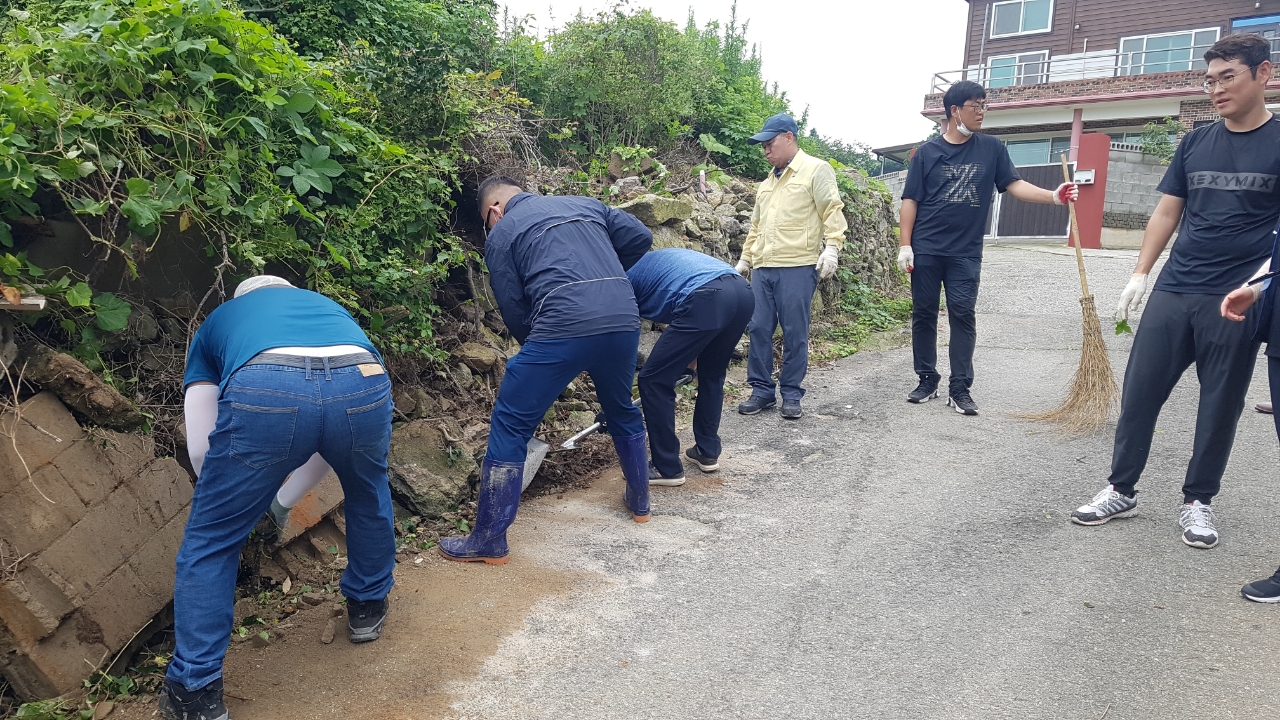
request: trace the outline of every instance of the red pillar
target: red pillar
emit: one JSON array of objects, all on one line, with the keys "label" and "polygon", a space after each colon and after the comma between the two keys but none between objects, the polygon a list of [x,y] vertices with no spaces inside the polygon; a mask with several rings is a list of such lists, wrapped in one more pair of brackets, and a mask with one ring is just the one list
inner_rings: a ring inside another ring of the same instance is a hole
[{"label": "red pillar", "polygon": [[1077,220],[1080,234],[1081,247],[1097,249],[1101,247],[1101,236],[1110,146],[1110,136],[1099,133],[1090,133],[1081,135],[1079,151],[1076,164],[1076,170],[1094,170],[1094,184],[1079,186],[1079,200],[1075,203]]},{"label": "red pillar", "polygon": [[1083,109],[1074,109],[1069,150],[1069,162],[1075,162],[1078,160],[1078,156],[1083,129]]}]

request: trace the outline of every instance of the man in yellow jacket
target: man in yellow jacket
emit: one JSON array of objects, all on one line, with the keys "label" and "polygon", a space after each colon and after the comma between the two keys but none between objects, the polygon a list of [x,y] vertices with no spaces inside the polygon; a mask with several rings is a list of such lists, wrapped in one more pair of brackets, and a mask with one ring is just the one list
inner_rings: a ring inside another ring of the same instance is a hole
[{"label": "man in yellow jacket", "polygon": [[[761,132],[749,139],[751,144],[761,144],[766,158],[774,169],[758,188],[751,223],[736,269],[745,276],[750,270],[755,308],[749,327],[748,381],[754,390],[750,399],[739,405],[739,413],[751,416],[776,405],[775,392],[780,388],[783,418],[798,419],[803,415],[800,402],[805,392],[801,385],[807,371],[811,304],[818,282],[835,274],[847,227],[834,171],[829,163],[806,154],[797,146],[798,125],[790,115],[780,114],[767,119]],[[777,384],[773,379],[773,333],[781,323],[784,347],[783,361]]]}]

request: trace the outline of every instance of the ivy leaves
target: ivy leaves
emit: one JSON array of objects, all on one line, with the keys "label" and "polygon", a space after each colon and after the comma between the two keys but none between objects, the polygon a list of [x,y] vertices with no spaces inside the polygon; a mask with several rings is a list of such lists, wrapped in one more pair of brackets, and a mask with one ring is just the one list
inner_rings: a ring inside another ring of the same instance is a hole
[{"label": "ivy leaves", "polygon": [[330,178],[337,177],[343,173],[343,167],[334,160],[330,159],[330,148],[326,145],[317,146],[305,144],[300,147],[301,158],[289,166],[280,166],[275,170],[278,175],[292,179],[292,186],[298,196],[303,196],[313,188],[325,193],[333,192]]}]

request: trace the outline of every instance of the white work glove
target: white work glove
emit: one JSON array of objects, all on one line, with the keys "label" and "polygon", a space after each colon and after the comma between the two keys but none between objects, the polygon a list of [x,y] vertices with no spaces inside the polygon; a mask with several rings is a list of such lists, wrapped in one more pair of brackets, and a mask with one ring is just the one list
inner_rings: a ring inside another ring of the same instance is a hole
[{"label": "white work glove", "polygon": [[1056,205],[1064,205],[1070,202],[1074,202],[1078,200],[1079,192],[1078,186],[1074,183],[1063,183],[1053,192],[1053,203]]},{"label": "white work glove", "polygon": [[838,249],[833,245],[826,245],[824,249],[819,256],[816,265],[820,279],[826,279],[835,274],[838,266]]},{"label": "white work glove", "polygon": [[899,250],[897,261],[898,267],[905,273],[909,273],[913,271],[914,263],[914,253],[911,246],[901,246]]},{"label": "white work glove", "polygon": [[740,258],[735,266],[735,270],[740,274],[745,276],[751,269],[751,265],[744,259]]},{"label": "white work glove", "polygon": [[1134,273],[1121,295],[1116,313],[1117,319],[1127,320],[1129,313],[1137,311],[1141,306],[1146,292],[1147,274]]}]

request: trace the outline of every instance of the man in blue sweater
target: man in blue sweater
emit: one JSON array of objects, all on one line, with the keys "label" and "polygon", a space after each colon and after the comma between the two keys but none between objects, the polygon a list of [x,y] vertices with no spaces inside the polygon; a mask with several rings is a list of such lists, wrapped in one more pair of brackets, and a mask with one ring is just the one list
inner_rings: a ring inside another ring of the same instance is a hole
[{"label": "man in blue sweater", "polygon": [[352,643],[377,639],[387,612],[387,595],[393,585],[395,542],[387,463],[393,410],[389,380],[375,348],[348,312],[332,300],[273,276],[257,276],[240,283],[234,297],[209,314],[191,342],[184,381],[187,427],[208,438],[176,567],[174,602],[176,645],[159,702],[164,720],[224,720],[229,717],[222,698],[222,665],[233,627],[233,602],[241,548],[288,474],[317,453],[337,472],[345,497],[348,561],[342,580]]},{"label": "man in blue sweater", "polygon": [[498,176],[483,181],[478,192],[479,211],[487,231],[485,257],[499,310],[509,331],[523,347],[508,363],[491,418],[487,451],[481,467],[476,526],[467,538],[442,538],[439,553],[449,560],[503,564],[509,560],[506,533],[517,513],[528,441],[559,394],[582,371],[590,373],[626,478],[625,501],[636,522],[649,521],[649,503],[643,417],[630,398],[640,327],[635,297],[625,274],[652,245],[652,233],[634,217],[586,197],[542,197],[525,191],[515,179]]},{"label": "man in blue sweater", "polygon": [[726,372],[734,349],[751,318],[755,304],[750,286],[732,266],[712,257],[689,249],[671,248],[648,253],[627,272],[643,318],[667,325],[639,373],[639,389],[652,458],[648,473],[650,485],[677,486],[685,482],[675,425],[675,385],[687,366],[696,359],[698,388],[693,421],[695,444],[685,454],[705,472],[717,470],[721,447],[719,432]]}]

